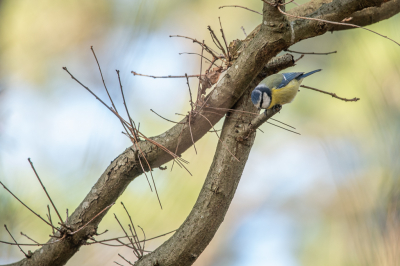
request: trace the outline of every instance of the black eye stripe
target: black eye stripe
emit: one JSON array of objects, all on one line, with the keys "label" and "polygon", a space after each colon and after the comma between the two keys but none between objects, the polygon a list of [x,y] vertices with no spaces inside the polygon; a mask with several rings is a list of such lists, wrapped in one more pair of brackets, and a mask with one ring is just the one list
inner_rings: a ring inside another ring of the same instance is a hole
[{"label": "black eye stripe", "polygon": [[261,99],[260,104],[260,108],[262,108],[263,102],[263,94],[265,93],[261,93]]}]

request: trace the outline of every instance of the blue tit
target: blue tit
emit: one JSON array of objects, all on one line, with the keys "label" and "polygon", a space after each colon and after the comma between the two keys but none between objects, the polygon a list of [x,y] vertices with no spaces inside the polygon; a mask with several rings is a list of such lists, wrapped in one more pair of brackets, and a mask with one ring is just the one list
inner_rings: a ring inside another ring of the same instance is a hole
[{"label": "blue tit", "polygon": [[321,69],[318,69],[305,74],[302,72],[294,72],[288,73],[276,74],[269,76],[262,81],[260,83],[253,91],[251,95],[251,99],[254,105],[259,109],[270,109],[274,107],[274,106],[286,104],[292,102],[296,95],[298,91],[299,87],[301,83],[304,78],[317,72],[321,71]]}]

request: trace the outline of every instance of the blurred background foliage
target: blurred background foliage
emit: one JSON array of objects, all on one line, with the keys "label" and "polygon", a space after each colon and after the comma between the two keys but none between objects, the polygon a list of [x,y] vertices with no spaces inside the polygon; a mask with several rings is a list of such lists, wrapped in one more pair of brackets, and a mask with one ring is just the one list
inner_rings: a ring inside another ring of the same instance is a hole
[{"label": "blurred background foliage", "polygon": [[[198,73],[200,60],[195,56],[177,54],[181,52],[201,52],[200,48],[187,40],[168,37],[173,34],[187,35],[211,43],[206,27],[210,24],[217,32],[219,15],[229,41],[244,38],[241,26],[249,33],[260,23],[260,15],[236,8],[217,9],[223,5],[237,4],[261,11],[262,1],[205,0],[201,1],[116,0],[30,1],[1,0],[0,5],[0,180],[32,208],[44,216],[48,202],[26,160],[29,156],[59,209],[73,211],[112,160],[131,144],[122,134],[118,120],[62,70],[63,65],[102,98],[107,99],[90,48],[93,44],[102,67],[105,79],[118,107],[122,107],[115,69],[119,69],[132,116],[147,136],[158,135],[173,125],[150,113],[150,108],[173,120],[181,119],[174,114],[189,111],[187,87],[183,79],[154,79],[132,76],[129,71],[157,75]],[[328,34],[293,45],[290,49],[307,52],[325,52],[337,50],[337,54],[325,56],[307,55],[288,71],[308,71],[320,68],[324,70],[303,83],[350,98],[359,97],[359,102],[347,103],[303,88],[293,103],[284,107],[276,118],[294,126],[302,135],[297,135],[266,124],[258,135],[236,195],[225,220],[215,237],[194,265],[398,265],[400,261],[399,239],[400,161],[400,48],[389,41],[369,32],[358,29]],[[211,163],[217,141],[215,135],[209,134],[201,139],[197,145],[198,155],[191,149],[182,155],[189,161],[193,178],[177,166],[171,171],[171,163],[167,164],[168,170],[155,170],[154,175],[164,208],[160,210],[155,194],[151,192],[143,175],[134,180],[120,199],[127,205],[135,223],[143,227],[149,238],[178,228],[192,208]],[[2,189],[0,193],[0,224],[6,224],[20,242],[30,242],[19,235],[20,230],[41,243],[47,240],[50,229]],[[131,250],[96,245],[82,247],[67,265],[112,265],[119,252],[134,261]],[[119,237],[123,233],[110,213],[116,213],[124,223],[128,222],[120,204],[116,204],[100,225],[99,231],[108,230],[104,238]],[[368,27],[400,42],[400,15]],[[17,247],[0,244],[0,263],[14,262],[23,258]],[[147,249],[154,249],[168,238],[164,237],[148,243]],[[4,229],[0,231],[0,240],[11,240]],[[190,85],[197,86],[197,81],[193,78]]]}]

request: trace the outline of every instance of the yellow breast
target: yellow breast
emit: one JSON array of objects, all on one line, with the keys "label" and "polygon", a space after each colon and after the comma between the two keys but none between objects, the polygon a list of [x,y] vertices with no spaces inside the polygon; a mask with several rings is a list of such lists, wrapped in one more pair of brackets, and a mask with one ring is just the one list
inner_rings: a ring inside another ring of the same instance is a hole
[{"label": "yellow breast", "polygon": [[271,102],[268,108],[269,109],[278,104],[282,105],[285,104],[292,102],[295,97],[297,94],[300,84],[301,83],[297,80],[292,80],[288,85],[283,88],[278,89],[274,88],[271,91]]}]

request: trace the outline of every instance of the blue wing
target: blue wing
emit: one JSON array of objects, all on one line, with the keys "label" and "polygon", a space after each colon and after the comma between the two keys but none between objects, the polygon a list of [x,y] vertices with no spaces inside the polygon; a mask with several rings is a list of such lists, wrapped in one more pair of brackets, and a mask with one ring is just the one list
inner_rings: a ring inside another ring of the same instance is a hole
[{"label": "blue wing", "polygon": [[282,73],[282,79],[281,83],[277,86],[277,90],[278,89],[285,87],[288,83],[294,79],[295,79],[303,74],[305,72],[290,72],[288,73]]}]

